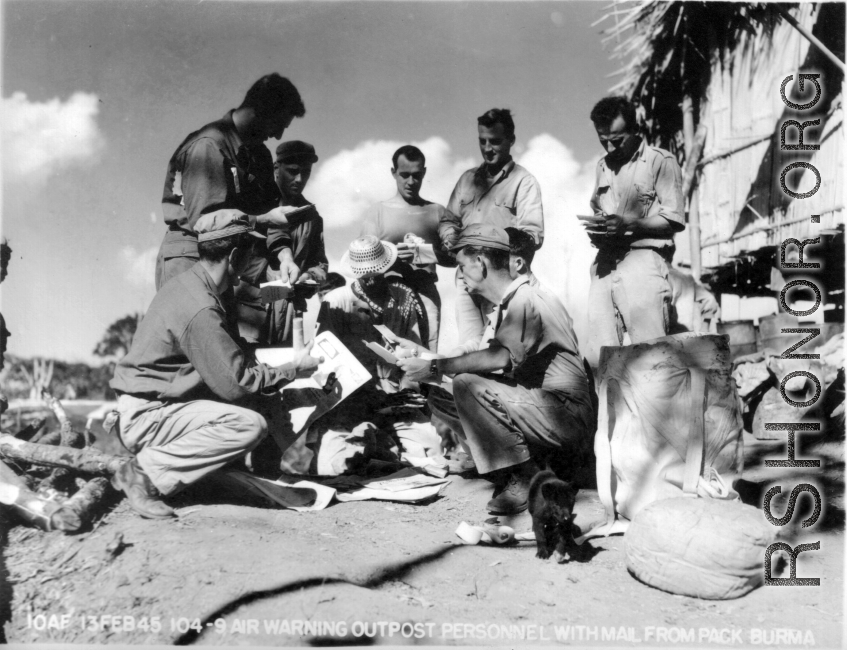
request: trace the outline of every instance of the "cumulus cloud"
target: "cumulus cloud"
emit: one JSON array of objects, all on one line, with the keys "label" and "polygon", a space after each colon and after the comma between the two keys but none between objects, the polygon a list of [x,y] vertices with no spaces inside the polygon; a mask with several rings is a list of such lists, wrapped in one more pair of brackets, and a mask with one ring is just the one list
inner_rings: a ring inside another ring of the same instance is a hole
[{"label": "cumulus cloud", "polygon": [[[396,188],[390,172],[392,154],[406,142],[367,140],[352,149],[343,150],[319,165],[311,179],[306,194],[316,202],[325,222],[325,229],[336,232],[327,237],[327,245],[331,254],[340,255],[350,240],[358,234],[360,220],[367,208],[394,195]],[[459,159],[454,156],[448,143],[442,137],[432,137],[424,141],[411,143],[422,150],[427,160],[427,173],[421,193],[424,197],[443,204],[447,201],[459,175],[474,164],[473,159]]]},{"label": "cumulus cloud", "polygon": [[155,284],[155,267],[158,250],[158,245],[138,252],[133,246],[126,246],[121,249],[120,254],[126,279],[131,285],[141,288],[152,288]]},{"label": "cumulus cloud", "polygon": [[99,111],[97,95],[80,92],[75,93],[64,102],[57,98],[43,102],[30,101],[24,92],[14,92],[10,98],[3,98],[3,165],[5,174],[11,180],[40,184],[52,174],[72,166],[91,163],[97,159],[104,146],[104,139],[96,121]]},{"label": "cumulus cloud", "polygon": [[535,258],[533,269],[542,283],[562,299],[573,319],[578,338],[583,345],[587,337],[586,315],[588,306],[589,268],[596,253],[576,216],[590,213],[589,201],[594,185],[596,160],[583,164],[577,161],[569,148],[551,135],[543,134],[530,139],[526,149],[516,160],[534,175],[540,184],[545,217],[545,234],[544,245]]},{"label": "cumulus cloud", "polygon": [[[589,201],[594,182],[595,161],[581,164],[567,146],[549,134],[542,134],[532,138],[521,151],[515,150],[517,162],[526,167],[539,181],[545,214],[545,241],[534,262],[534,269],[542,283],[562,299],[572,316],[579,341],[584,342],[587,336],[586,319],[589,277],[588,270],[595,253],[576,217],[589,212]],[[349,243],[359,233],[359,219],[368,206],[394,195],[395,188],[389,172],[391,155],[403,142],[367,141],[350,150],[345,150],[328,159],[316,171],[306,193],[316,202],[326,224],[328,252],[333,270],[341,270],[336,263]],[[480,162],[473,159],[459,159],[454,156],[448,143],[441,137],[432,137],[417,144],[426,155],[428,172],[421,193],[427,198],[445,205],[460,174]],[[439,288],[443,304],[440,348],[446,350],[456,344],[454,270],[439,268]]]}]

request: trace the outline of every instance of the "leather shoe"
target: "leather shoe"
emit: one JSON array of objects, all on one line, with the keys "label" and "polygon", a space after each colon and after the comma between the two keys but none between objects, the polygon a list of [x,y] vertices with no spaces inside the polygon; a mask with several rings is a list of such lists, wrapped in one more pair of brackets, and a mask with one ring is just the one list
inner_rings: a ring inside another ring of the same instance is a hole
[{"label": "leather shoe", "polygon": [[504,515],[511,515],[520,513],[527,509],[530,483],[535,467],[529,467],[530,463],[528,461],[512,472],[506,484],[499,491],[495,490],[494,497],[487,503],[487,509],[491,514]]},{"label": "leather shoe", "polygon": [[135,458],[122,465],[112,478],[112,484],[115,489],[124,492],[129,502],[130,507],[143,517],[148,518],[167,518],[176,516],[174,510],[164,503],[160,498],[160,494]]}]

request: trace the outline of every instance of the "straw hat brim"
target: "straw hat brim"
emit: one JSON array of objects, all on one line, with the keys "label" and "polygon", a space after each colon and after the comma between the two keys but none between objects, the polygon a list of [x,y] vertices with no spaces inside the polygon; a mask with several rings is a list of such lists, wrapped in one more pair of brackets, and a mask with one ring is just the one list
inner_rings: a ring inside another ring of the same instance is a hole
[{"label": "straw hat brim", "polygon": [[376,267],[364,273],[354,267],[349,257],[349,251],[345,252],[341,262],[343,268],[346,273],[358,279],[369,277],[383,273],[389,269],[397,261],[398,253],[396,245],[388,241],[380,240],[383,247],[387,254],[386,258]]}]

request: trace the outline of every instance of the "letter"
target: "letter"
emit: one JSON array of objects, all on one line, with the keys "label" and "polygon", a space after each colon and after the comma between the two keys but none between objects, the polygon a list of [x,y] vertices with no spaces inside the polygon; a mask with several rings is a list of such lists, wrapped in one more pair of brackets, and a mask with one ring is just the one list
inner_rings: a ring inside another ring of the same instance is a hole
[{"label": "letter", "polygon": [[[804,129],[810,126],[819,126],[821,122],[819,118],[801,123],[797,120],[789,119],[782,124],[781,129],[780,147],[784,150],[794,151],[799,150],[820,150],[820,144],[812,144],[810,145],[804,144]],[[786,131],[789,126],[795,126],[798,130],[798,144],[794,145],[786,145]]]},{"label": "letter", "polygon": [[616,639],[615,628],[608,628],[604,626],[601,629],[601,641],[613,641]]},{"label": "letter", "polygon": [[787,359],[820,359],[820,353],[811,353],[793,354],[794,350],[798,349],[811,341],[815,338],[820,335],[820,328],[782,328],[781,331],[784,335],[788,333],[795,334],[808,334],[810,335],[792,346],[783,352],[780,358]]},{"label": "letter", "polygon": [[238,633],[243,634],[245,631],[244,626],[244,622],[240,619],[235,618],[232,625],[230,629],[230,633],[233,634]]},{"label": "letter", "polygon": [[554,625],[554,631],[557,641],[568,641],[571,636],[571,626],[558,626]]},{"label": "letter", "polygon": [[784,103],[790,108],[800,111],[813,108],[820,100],[822,92],[820,84],[817,80],[820,76],[820,74],[799,73],[798,78],[798,88],[801,93],[804,91],[804,85],[806,80],[810,80],[815,84],[816,90],[815,96],[810,102],[801,105],[794,103],[787,99],[785,89],[786,85],[793,80],[794,76],[789,74],[782,82],[780,89],[781,97]]},{"label": "letter", "polygon": [[[784,286],[780,293],[780,303],[785,311],[794,316],[801,317],[808,316],[815,312],[822,302],[821,293],[818,287],[813,283],[807,280],[792,280]],[[812,290],[816,297],[816,303],[811,309],[802,312],[794,310],[787,306],[786,298],[787,292],[792,288],[799,285],[807,286]]]},{"label": "letter", "polygon": [[[805,252],[804,250],[805,246],[820,244],[820,237],[801,241],[795,238],[788,238],[783,241],[781,245],[780,256],[780,267],[784,269],[821,269],[820,263],[814,262],[804,262],[804,256]],[[792,244],[796,245],[798,249],[798,255],[799,261],[795,263],[791,262],[786,262],[786,257],[787,247]]]},{"label": "letter", "polygon": [[811,630],[807,630],[803,638],[803,643],[806,647],[810,647],[816,645],[815,641],[814,636]]},{"label": "letter", "polygon": [[364,631],[362,622],[357,621],[352,624],[351,630],[353,637],[359,637],[363,636]]},{"label": "letter", "polygon": [[258,619],[248,619],[247,624],[247,634],[259,634],[259,623]]},{"label": "letter", "polygon": [[681,631],[681,639],[686,643],[694,643],[695,639],[695,634],[693,628],[682,628]]},{"label": "letter", "polygon": [[265,634],[279,634],[280,620],[276,619],[270,619],[272,620],[265,619],[264,624]]},{"label": "letter", "polygon": [[[796,578],[796,560],[798,555],[805,551],[816,550],[820,550],[820,541],[809,544],[800,544],[793,550],[786,542],[776,542],[772,544],[766,549],[765,560],[765,584],[769,586],[820,586],[820,578]],[[790,578],[771,578],[771,555],[778,550],[783,550],[789,554],[789,562]],[[772,640],[765,643],[772,644]]]},{"label": "letter", "polygon": [[650,639],[650,638],[654,636],[656,627],[652,626],[646,626],[644,629],[644,640],[646,641]]},{"label": "letter", "polygon": [[[801,161],[797,161],[786,166],[783,170],[780,176],[780,185],[783,192],[795,199],[803,199],[811,197],[819,190],[822,181],[820,173],[814,166],[809,163]],[[816,183],[813,189],[807,192],[799,193],[788,189],[785,178],[789,172],[797,168],[802,168],[812,170],[816,178]]]},{"label": "letter", "polygon": [[593,639],[598,641],[599,635],[599,631],[597,626],[593,626],[588,628],[587,629],[586,641],[587,640]]},{"label": "letter", "polygon": [[401,627],[399,623],[395,621],[393,621],[388,624],[388,636],[393,636],[397,632],[399,632]]},{"label": "letter", "polygon": [[699,628],[698,641],[702,645],[703,641],[709,637],[709,629],[707,628]]},{"label": "letter", "polygon": [[807,459],[795,460],[795,435],[796,431],[820,431],[820,423],[811,422],[793,423],[765,423],[765,430],[770,431],[774,431],[787,430],[787,450],[788,460],[765,460],[765,467],[784,467],[788,468],[799,467],[820,467],[820,459]]},{"label": "letter", "polygon": [[452,637],[453,633],[453,624],[447,623],[442,623],[441,630],[441,637],[446,639]]},{"label": "letter", "polygon": [[741,637],[742,630],[737,628],[732,630],[731,635],[730,644],[742,644],[742,635]]},{"label": "letter", "polygon": [[[816,376],[806,371],[796,371],[790,373],[784,377],[780,384],[780,393],[784,401],[790,405],[799,408],[805,408],[813,405],[820,397],[822,390],[820,382]],[[812,380],[816,388],[814,396],[808,400],[803,402],[798,402],[793,400],[788,397],[785,387],[787,382],[791,379],[802,376]]]},{"label": "letter", "polygon": [[784,526],[789,522],[793,515],[797,499],[801,492],[809,492],[814,497],[814,510],[811,516],[802,522],[802,528],[811,527],[818,519],[821,513],[821,499],[819,491],[813,486],[807,483],[803,483],[796,486],[789,495],[789,503],[785,515],[781,518],[777,519],[773,515],[770,508],[770,504],[774,496],[781,493],[781,486],[776,486],[768,490],[764,498],[763,509],[765,515],[769,522],[775,526]]}]

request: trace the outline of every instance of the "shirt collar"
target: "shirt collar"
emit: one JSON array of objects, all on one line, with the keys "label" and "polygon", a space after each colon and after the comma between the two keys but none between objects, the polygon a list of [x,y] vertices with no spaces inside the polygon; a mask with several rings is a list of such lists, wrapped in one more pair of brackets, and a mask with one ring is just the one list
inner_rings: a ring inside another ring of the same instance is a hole
[{"label": "shirt collar", "polygon": [[223,116],[221,121],[227,124],[230,129],[234,143],[234,147],[236,151],[244,144],[237,129],[233,119],[233,115],[236,109],[232,109]]},{"label": "shirt collar", "polygon": [[[627,162],[622,164],[621,167],[625,165],[630,164],[639,158],[646,162],[646,141],[644,137],[641,137],[641,141],[638,147],[631,157]],[[603,167],[607,169],[610,167],[606,159],[605,155],[601,159]]]},{"label": "shirt collar", "polygon": [[204,283],[204,285],[215,298],[221,308],[223,309],[223,305],[215,283],[203,265],[198,260],[190,270]]},{"label": "shirt collar", "polygon": [[493,181],[495,184],[500,180],[508,176],[515,167],[515,162],[513,158],[511,158],[498,173],[494,178]]},{"label": "shirt collar", "polygon": [[529,279],[527,275],[522,275],[514,279],[507,288],[505,293],[500,302],[501,307],[505,308],[516,292],[521,286],[528,283]]}]

